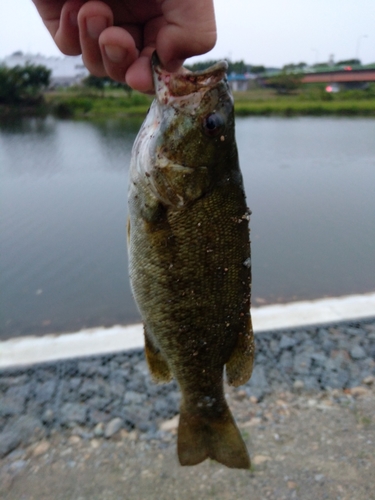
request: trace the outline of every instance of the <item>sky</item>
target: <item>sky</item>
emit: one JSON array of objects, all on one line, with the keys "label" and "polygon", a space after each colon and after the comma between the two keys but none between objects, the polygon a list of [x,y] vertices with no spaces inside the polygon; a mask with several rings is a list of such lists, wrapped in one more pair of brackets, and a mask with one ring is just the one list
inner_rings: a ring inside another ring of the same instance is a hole
[{"label": "sky", "polygon": [[[192,58],[189,62],[199,60],[227,58],[233,61],[242,60],[253,65],[264,65],[268,67],[280,67],[286,64],[304,62],[308,64],[327,61],[332,55],[335,61],[359,57],[366,64],[375,62],[375,0],[214,0],[217,21],[218,39],[216,47],[209,53],[198,58]],[[39,17],[31,0],[0,0],[0,59],[19,50],[28,53],[38,53],[48,56],[57,56],[61,55]]]}]

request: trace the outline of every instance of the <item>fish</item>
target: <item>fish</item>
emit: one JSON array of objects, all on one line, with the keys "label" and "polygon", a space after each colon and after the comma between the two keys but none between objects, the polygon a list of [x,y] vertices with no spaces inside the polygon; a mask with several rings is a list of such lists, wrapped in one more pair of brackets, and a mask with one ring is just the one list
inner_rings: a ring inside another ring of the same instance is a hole
[{"label": "fish", "polygon": [[247,206],[236,146],[233,98],[226,78],[227,64],[224,60],[204,70],[193,72],[185,68],[173,73],[166,71],[154,51],[151,65],[156,96],[133,145],[129,177],[128,200],[129,210],[128,231],[129,272],[132,291],[144,323],[145,353],[149,369],[155,382],[164,383],[175,377],[181,391],[181,400],[177,442],[178,459],[181,465],[195,465],[210,458],[230,468],[250,469],[250,460],[248,452],[225,398],[224,389],[224,366],[227,382],[234,387],[243,384],[251,377],[254,354],[254,342],[250,310],[251,272],[249,224],[250,212]]}]

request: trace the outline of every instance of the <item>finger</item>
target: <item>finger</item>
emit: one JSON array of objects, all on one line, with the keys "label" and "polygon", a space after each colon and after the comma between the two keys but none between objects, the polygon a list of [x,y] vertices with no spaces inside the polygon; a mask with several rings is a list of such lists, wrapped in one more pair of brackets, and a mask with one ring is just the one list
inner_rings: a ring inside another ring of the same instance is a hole
[{"label": "finger", "polygon": [[151,65],[151,57],[156,47],[156,40],[158,33],[166,23],[165,19],[161,16],[156,16],[144,26],[142,39],[138,36],[137,32],[132,31],[132,26],[128,26],[128,28],[136,42],[137,46],[143,47],[138,58],[128,69],[126,76],[126,82],[130,87],[143,93],[154,94],[154,89]]},{"label": "finger", "polygon": [[167,23],[160,30],[157,36],[156,43],[156,48],[162,64],[170,71],[176,71],[184,59],[195,55],[199,55],[207,52],[213,48],[216,42],[217,35],[213,4],[212,0],[192,0],[189,2],[182,2],[179,0],[165,0],[162,4],[162,9]]},{"label": "finger", "polygon": [[39,14],[50,33],[54,38],[59,27],[60,21],[61,12],[64,5],[66,3],[65,0],[57,0],[54,2],[50,2],[47,0],[32,0]]},{"label": "finger", "polygon": [[79,10],[85,1],[81,0],[61,0],[53,2],[42,0],[34,0],[34,3],[45,25],[52,36],[59,49],[66,55],[77,55],[81,53],[77,18]]},{"label": "finger", "polygon": [[133,89],[143,93],[153,94],[154,92],[152,75],[151,64],[151,55],[155,49],[152,47],[148,47],[147,49],[143,50],[141,54],[129,68],[126,74],[126,83]]},{"label": "finger", "polygon": [[102,54],[99,42],[100,35],[109,27],[113,25],[113,15],[109,6],[102,2],[96,1],[89,1],[82,6],[78,14],[78,21],[80,45],[81,45],[83,61],[88,70],[93,74],[97,76],[106,76],[106,71],[104,66]]},{"label": "finger", "polygon": [[99,39],[99,43],[101,51],[103,63],[107,74],[113,79],[120,82],[125,82],[125,76],[128,69],[134,62],[137,59],[139,52],[136,48],[134,39],[125,29],[117,27],[110,27],[102,33]]}]

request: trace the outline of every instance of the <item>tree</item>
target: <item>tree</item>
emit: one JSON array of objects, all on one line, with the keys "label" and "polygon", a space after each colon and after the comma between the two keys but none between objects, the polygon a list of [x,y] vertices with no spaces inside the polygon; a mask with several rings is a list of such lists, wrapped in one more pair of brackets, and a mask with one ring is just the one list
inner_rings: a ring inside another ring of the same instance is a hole
[{"label": "tree", "polygon": [[36,65],[28,64],[24,66],[17,66],[10,68],[4,66],[0,66],[0,102],[7,104],[22,103],[32,104],[40,101],[43,91],[49,86],[51,71],[47,68],[41,65]]},{"label": "tree", "polygon": [[317,68],[329,68],[330,66],[330,64],[326,62],[317,62],[319,63],[315,63],[312,67],[316,69]]},{"label": "tree", "polygon": [[340,65],[347,66],[361,65],[361,61],[358,59],[349,59],[347,60],[341,60],[334,64],[337,66],[342,66]]},{"label": "tree", "polygon": [[114,89],[123,89],[129,96],[133,90],[125,83],[117,82],[108,77],[98,77],[91,74],[82,81],[85,87],[97,89],[101,91],[102,96],[104,97],[105,89],[109,88]]},{"label": "tree", "polygon": [[107,83],[108,78],[106,77],[98,77],[94,75],[90,74],[90,75],[86,77],[83,81],[84,86],[86,87],[93,88],[103,91],[104,88]]},{"label": "tree", "polygon": [[110,85],[111,88],[116,89],[121,89],[125,91],[128,95],[129,96],[132,94],[133,90],[130,86],[125,83],[123,83],[111,80]]},{"label": "tree", "polygon": [[244,74],[251,71],[250,70],[251,66],[247,64],[242,60],[238,61],[234,62],[228,61],[228,73]]},{"label": "tree", "polygon": [[282,69],[284,70],[282,71],[301,71],[305,69],[308,65],[304,62],[301,62],[297,64],[292,63],[284,65]]},{"label": "tree", "polygon": [[[227,60],[228,66],[228,74],[233,73],[240,74],[244,74],[248,72],[252,71],[252,66],[246,63],[242,60],[238,61],[233,61]],[[199,62],[189,65],[185,65],[186,68],[192,71],[200,71],[204,70],[220,61],[218,60],[207,60],[209,61]],[[264,71],[264,67],[262,66],[262,67]]]},{"label": "tree", "polygon": [[218,62],[218,60],[208,60],[206,61],[198,62],[191,64],[186,64],[185,67],[191,71],[200,71],[204,70]]},{"label": "tree", "polygon": [[300,88],[302,84],[302,76],[300,75],[287,73],[285,72],[279,73],[279,74],[267,79],[266,84],[272,88],[276,89],[278,94],[289,94],[296,90]]},{"label": "tree", "polygon": [[250,72],[253,73],[257,74],[264,73],[266,70],[265,66],[261,65],[256,65],[258,66],[250,66]]}]

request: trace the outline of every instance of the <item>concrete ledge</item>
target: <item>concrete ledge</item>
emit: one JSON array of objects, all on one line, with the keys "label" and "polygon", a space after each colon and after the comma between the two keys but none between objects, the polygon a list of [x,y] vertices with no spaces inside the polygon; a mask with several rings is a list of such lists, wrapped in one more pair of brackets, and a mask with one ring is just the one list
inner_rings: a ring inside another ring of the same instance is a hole
[{"label": "concrete ledge", "polygon": [[[56,334],[46,335],[42,337],[23,337],[0,342],[0,369],[18,366],[78,357],[119,352],[143,347],[143,339],[142,324],[126,326],[116,326],[106,329],[101,327],[80,331],[76,333]],[[292,328],[309,325],[315,325],[375,317],[375,293],[356,295],[310,301],[305,301],[261,307],[252,309],[253,324],[255,333],[272,330]]]},{"label": "concrete ledge", "polygon": [[278,329],[293,328],[301,326],[329,323],[334,323],[356,319],[375,317],[375,293],[345,296],[334,298],[329,298],[310,301],[303,301],[284,304],[278,304],[252,309],[254,328],[255,332]]}]

